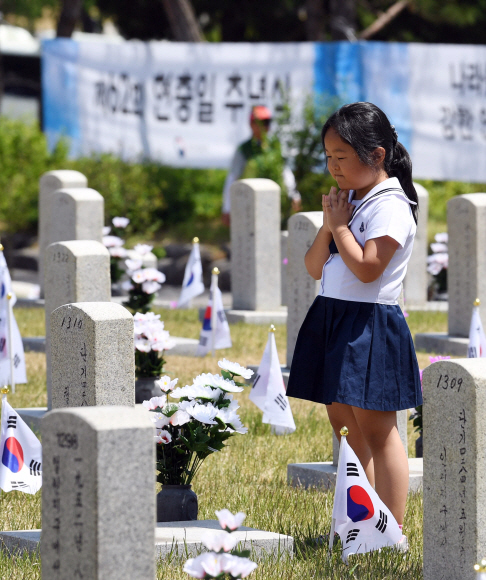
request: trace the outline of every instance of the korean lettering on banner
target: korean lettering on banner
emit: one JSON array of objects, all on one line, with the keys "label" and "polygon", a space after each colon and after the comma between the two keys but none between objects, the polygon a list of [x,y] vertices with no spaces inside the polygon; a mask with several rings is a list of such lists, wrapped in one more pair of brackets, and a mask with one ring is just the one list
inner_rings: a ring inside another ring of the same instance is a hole
[{"label": "korean lettering on banner", "polygon": [[[158,71],[153,77],[146,81],[134,79],[125,73],[111,74],[106,78],[96,81],[94,89],[96,107],[102,110],[105,115],[112,114],[147,116],[158,122],[165,123],[170,122],[182,125],[190,122],[200,124],[212,124],[218,122],[238,123],[248,107],[254,104],[271,104],[276,111],[282,110],[283,104],[291,88],[290,73],[269,73],[211,72],[193,73],[186,71],[179,74],[169,71]],[[153,106],[149,108],[145,107],[149,101],[146,94],[149,90],[152,98]]]},{"label": "korean lettering on banner", "polygon": [[462,62],[450,63],[449,68],[448,83],[455,100],[455,104],[441,107],[441,116],[440,121],[444,138],[450,141],[473,141],[486,143],[486,62]]}]

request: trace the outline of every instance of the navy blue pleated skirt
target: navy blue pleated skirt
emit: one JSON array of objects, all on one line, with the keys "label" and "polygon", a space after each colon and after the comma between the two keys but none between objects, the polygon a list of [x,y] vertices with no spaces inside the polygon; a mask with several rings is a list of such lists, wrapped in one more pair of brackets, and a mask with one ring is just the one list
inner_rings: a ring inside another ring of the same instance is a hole
[{"label": "navy blue pleated skirt", "polygon": [[291,367],[286,395],[328,405],[337,402],[371,410],[396,411],[411,408],[423,404],[419,371],[412,338],[407,324],[399,306],[341,300],[322,296],[318,296],[310,308],[299,332]]}]

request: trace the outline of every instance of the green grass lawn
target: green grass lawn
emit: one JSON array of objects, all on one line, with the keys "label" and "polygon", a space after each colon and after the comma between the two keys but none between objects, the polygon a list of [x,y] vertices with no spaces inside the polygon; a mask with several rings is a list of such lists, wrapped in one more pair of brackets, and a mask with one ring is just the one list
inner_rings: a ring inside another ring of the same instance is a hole
[{"label": "green grass lawn", "polygon": [[[331,429],[324,406],[292,399],[291,404],[298,431],[290,436],[277,437],[271,434],[269,426],[261,423],[262,413],[249,401],[247,389],[238,395],[242,420],[249,429],[248,434],[233,436],[224,452],[214,454],[206,460],[193,485],[199,499],[199,519],[215,519],[214,510],[227,508],[234,512],[243,511],[248,515],[244,525],[289,534],[295,538],[298,551],[294,557],[269,558],[262,560],[251,578],[270,580],[303,580],[310,578],[375,580],[392,579],[417,580],[422,578],[422,493],[410,495],[403,529],[409,538],[410,550],[406,555],[384,550],[380,553],[357,556],[351,559],[349,568],[342,564],[338,549],[330,556],[324,548],[314,549],[306,548],[306,541],[329,531],[334,493],[321,490],[305,490],[288,487],[286,480],[287,463],[331,460],[332,453]],[[202,372],[218,372],[217,359],[225,357],[245,365],[259,364],[267,338],[268,327],[238,324],[231,326],[233,348],[218,352],[217,358],[194,359],[176,356],[167,356],[166,372],[179,379],[179,384],[185,385]],[[31,496],[18,492],[0,493],[0,530],[37,529],[41,527],[41,493]],[[28,385],[18,385],[16,395],[8,395],[13,408],[45,406],[45,355],[37,353],[27,353]],[[40,560],[38,556],[13,558],[0,554],[0,579],[40,579]],[[159,310],[171,335],[198,338],[200,327],[197,311],[193,310]],[[411,312],[408,320],[412,333],[446,331],[447,314]],[[40,309],[18,309],[14,311],[23,336],[42,336],[44,332],[44,311]],[[181,570],[185,558],[174,558],[158,563],[157,578],[167,580],[188,578]],[[277,326],[276,337],[280,360],[285,361],[286,335],[285,326]],[[415,436],[409,423],[409,450],[412,455]],[[418,353],[421,369],[428,364],[428,354]]]}]

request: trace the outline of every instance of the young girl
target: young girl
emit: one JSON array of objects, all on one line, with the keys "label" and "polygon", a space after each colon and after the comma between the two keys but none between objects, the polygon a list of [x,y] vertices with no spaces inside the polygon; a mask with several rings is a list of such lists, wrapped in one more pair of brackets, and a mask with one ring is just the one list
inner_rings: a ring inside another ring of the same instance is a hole
[{"label": "young girl", "polygon": [[360,460],[369,480],[401,526],[403,521],[408,488],[408,462],[397,428],[396,412],[422,404],[419,370],[409,329],[397,301],[412,249],[417,220],[418,198],[412,182],[411,159],[385,114],[372,103],[355,103],[342,107],[329,118],[321,131],[329,170],[339,188],[332,187],[329,195],[322,198],[323,224],[305,258],[306,267],[311,276],[321,280],[321,289],[299,331],[286,395],[325,404],[333,430],[339,440],[341,427],[348,426],[348,441]]}]

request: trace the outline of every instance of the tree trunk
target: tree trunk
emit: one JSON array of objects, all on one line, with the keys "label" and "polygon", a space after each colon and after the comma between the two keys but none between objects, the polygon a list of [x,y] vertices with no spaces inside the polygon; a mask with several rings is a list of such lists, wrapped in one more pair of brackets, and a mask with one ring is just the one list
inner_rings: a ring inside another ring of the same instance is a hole
[{"label": "tree trunk", "polygon": [[305,26],[306,30],[306,39],[309,41],[321,41],[325,40],[325,15],[323,3],[323,0],[306,0],[305,4],[306,14]]},{"label": "tree trunk", "polygon": [[175,41],[198,42],[203,41],[203,35],[195,16],[194,10],[189,0],[161,0],[167,16]]},{"label": "tree trunk", "polygon": [[61,37],[70,38],[81,15],[83,0],[62,0],[62,8],[57,27],[57,37]]},{"label": "tree trunk", "polygon": [[410,4],[410,0],[399,0],[394,4],[385,12],[380,16],[368,27],[360,33],[359,38],[362,39],[368,39],[372,37],[385,27],[395,18]]},{"label": "tree trunk", "polygon": [[356,22],[357,18],[356,13],[356,0],[330,0],[330,24],[332,40],[345,40],[352,41],[356,40]]}]

